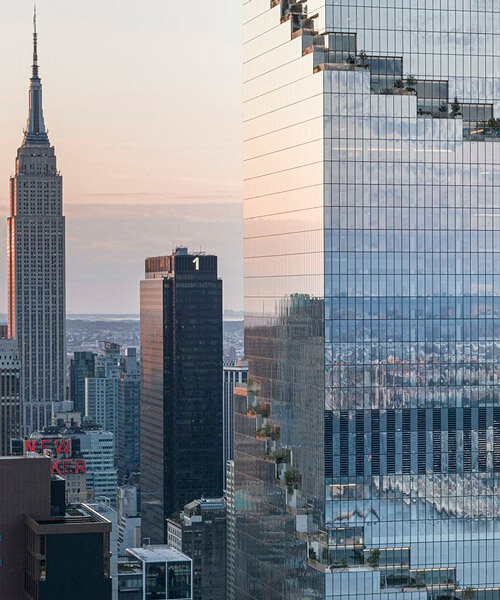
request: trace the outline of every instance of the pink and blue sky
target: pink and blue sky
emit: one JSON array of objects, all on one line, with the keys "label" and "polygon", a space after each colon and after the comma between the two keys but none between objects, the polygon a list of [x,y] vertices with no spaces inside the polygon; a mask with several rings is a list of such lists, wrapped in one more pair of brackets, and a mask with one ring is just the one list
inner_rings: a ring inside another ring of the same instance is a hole
[{"label": "pink and blue sky", "polygon": [[[240,3],[234,0],[192,1],[139,0],[38,0],[39,58],[43,86],[45,119],[64,179],[64,197],[67,222],[67,312],[131,313],[138,312],[138,289],[145,257],[168,253],[176,243],[220,255],[220,273],[225,281],[225,308],[240,309],[242,304],[241,259],[241,160]],[[0,4],[0,132],[0,312],[4,312],[6,301],[5,219],[8,207],[8,180],[14,169],[15,152],[21,141],[27,114],[27,92],[31,61],[31,24],[33,4],[30,0],[18,0]]]}]

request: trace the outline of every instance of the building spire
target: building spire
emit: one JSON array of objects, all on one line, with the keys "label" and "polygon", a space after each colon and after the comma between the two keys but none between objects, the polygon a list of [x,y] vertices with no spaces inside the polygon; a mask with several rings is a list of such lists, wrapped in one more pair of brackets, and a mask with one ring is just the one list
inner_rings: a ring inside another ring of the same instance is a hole
[{"label": "building spire", "polygon": [[33,30],[34,28],[33,35],[33,59],[32,74],[33,78],[38,78],[38,44],[37,23],[37,19],[36,2],[34,5]]},{"label": "building spire", "polygon": [[33,53],[32,76],[30,80],[29,97],[29,115],[23,143],[24,146],[49,146],[49,141],[45,127],[43,114],[42,97],[42,84],[39,76],[38,51],[37,12],[35,3],[34,9],[33,24]]}]

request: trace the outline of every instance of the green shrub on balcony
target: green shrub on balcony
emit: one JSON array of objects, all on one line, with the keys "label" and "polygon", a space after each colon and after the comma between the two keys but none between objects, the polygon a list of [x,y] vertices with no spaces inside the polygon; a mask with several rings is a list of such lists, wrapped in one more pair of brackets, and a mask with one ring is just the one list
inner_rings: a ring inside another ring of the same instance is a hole
[{"label": "green shrub on balcony", "polygon": [[288,491],[290,494],[293,493],[293,489],[297,489],[298,485],[299,485],[301,480],[301,476],[298,470],[294,468],[290,468],[286,470],[286,471],[284,476]]},{"label": "green shrub on balcony", "polygon": [[380,549],[376,548],[372,549],[369,556],[367,560],[367,563],[370,567],[374,568],[378,566],[379,566],[380,558]]}]

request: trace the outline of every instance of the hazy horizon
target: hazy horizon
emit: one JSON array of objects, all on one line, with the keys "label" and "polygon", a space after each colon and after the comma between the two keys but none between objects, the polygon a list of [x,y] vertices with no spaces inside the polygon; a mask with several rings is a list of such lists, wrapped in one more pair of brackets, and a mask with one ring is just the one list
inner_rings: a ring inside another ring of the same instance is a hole
[{"label": "hazy horizon", "polygon": [[[146,9],[130,0],[90,1],[74,6],[60,0],[37,1],[40,72],[44,89],[44,116],[64,180],[64,199],[67,228],[67,313],[138,313],[139,286],[145,257],[169,252],[178,244],[218,254],[225,291],[225,309],[242,309],[241,156],[240,7],[230,2],[220,2],[224,36],[214,34],[209,24],[214,11],[205,3],[195,0],[189,10],[198,17],[187,23],[184,7],[151,0]],[[9,176],[13,174],[16,150],[21,143],[28,107],[33,2],[21,0],[2,10],[0,22],[0,49],[9,59],[0,63],[0,72],[5,92],[0,98],[0,216],[7,216]],[[0,231],[0,311],[6,310],[6,222]]]}]

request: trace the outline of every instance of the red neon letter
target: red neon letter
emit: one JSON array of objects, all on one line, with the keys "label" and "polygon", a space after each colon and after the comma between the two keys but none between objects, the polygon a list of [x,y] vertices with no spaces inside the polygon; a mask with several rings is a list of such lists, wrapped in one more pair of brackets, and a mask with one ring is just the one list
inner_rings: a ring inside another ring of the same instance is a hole
[{"label": "red neon letter", "polygon": [[73,461],[70,459],[65,459],[63,462],[63,470],[64,474],[71,473],[72,471],[71,466],[72,468]]},{"label": "red neon letter", "polygon": [[57,455],[60,455],[64,449],[64,452],[65,456],[70,456],[71,452],[70,448],[71,440],[69,439],[65,439],[67,440],[54,440],[54,444]]},{"label": "red neon letter", "polygon": [[31,440],[25,440],[25,453],[36,452],[36,442],[35,440],[29,441]]},{"label": "red neon letter", "polygon": [[52,475],[57,471],[58,474],[59,472],[59,475],[62,475],[61,470],[58,466],[62,463],[61,462],[60,460],[53,460],[50,464],[50,474]]},{"label": "red neon letter", "polygon": [[43,454],[44,451],[46,446],[50,446],[50,444],[51,440],[46,439],[42,439],[41,442],[41,453]]},{"label": "red neon letter", "polygon": [[58,474],[61,475],[63,474],[59,468],[60,460],[53,460],[51,463],[51,474],[53,474],[57,471]]},{"label": "red neon letter", "polygon": [[81,473],[86,473],[86,464],[84,459],[77,459],[75,462],[75,472],[76,474]]}]

